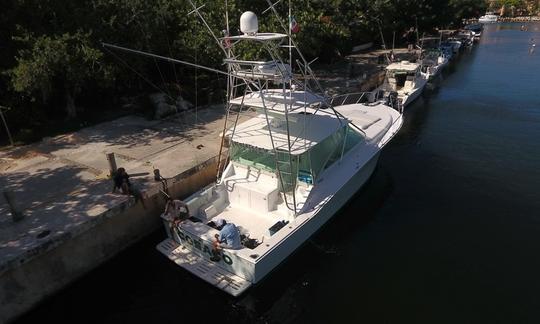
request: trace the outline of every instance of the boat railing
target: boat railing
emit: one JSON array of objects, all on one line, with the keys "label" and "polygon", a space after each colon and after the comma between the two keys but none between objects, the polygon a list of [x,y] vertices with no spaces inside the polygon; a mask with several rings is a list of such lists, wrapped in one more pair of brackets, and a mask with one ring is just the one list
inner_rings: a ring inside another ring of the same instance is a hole
[{"label": "boat railing", "polygon": [[286,81],[290,80],[292,76],[288,65],[275,60],[269,61],[257,61],[241,60],[228,58],[224,60],[224,64],[229,64],[232,68],[233,75],[245,79],[245,78],[253,80],[258,79],[280,81]]},{"label": "boat railing", "polygon": [[[376,95],[371,92],[360,92],[356,93],[351,93],[340,95],[335,96],[329,99],[332,106],[339,106],[353,104],[364,103],[369,102],[373,102],[377,100]],[[369,97],[374,95],[376,97]]]}]

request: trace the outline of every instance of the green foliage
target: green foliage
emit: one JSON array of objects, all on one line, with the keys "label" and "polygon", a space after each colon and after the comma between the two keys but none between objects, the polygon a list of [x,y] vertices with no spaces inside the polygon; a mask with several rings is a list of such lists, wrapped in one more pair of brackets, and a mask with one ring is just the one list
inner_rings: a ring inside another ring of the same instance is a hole
[{"label": "green foliage", "polygon": [[531,15],[538,14],[539,10],[540,2],[537,0],[494,0],[489,2],[489,10],[499,11],[497,10],[502,9],[501,13],[507,16],[512,16],[517,14],[524,15]]},{"label": "green foliage", "polygon": [[78,32],[73,35],[68,33],[57,36],[49,36],[43,35],[35,37],[29,35],[24,38],[15,38],[29,47],[28,49],[21,49],[16,59],[17,64],[10,72],[14,90],[32,96],[37,92],[42,96],[43,103],[46,103],[57,84],[61,84],[65,90],[73,94],[79,93],[86,82],[97,81],[104,81],[110,76],[100,63],[103,54],[100,50],[93,48],[89,41],[90,33]]},{"label": "green foliage", "polygon": [[[4,48],[0,52],[0,104],[13,105],[12,120],[20,126],[42,121],[46,116],[75,117],[77,112],[82,113],[90,106],[107,108],[120,106],[120,97],[146,94],[155,91],[154,85],[168,90],[172,97],[181,94],[191,100],[200,99],[195,90],[207,93],[209,89],[221,87],[222,78],[188,67],[166,63],[143,57],[104,49],[100,42],[111,43],[222,69],[222,52],[195,14],[188,15],[192,8],[187,0],[3,0],[0,15],[0,42]],[[462,19],[480,15],[487,9],[484,1],[470,0],[292,0],[293,14],[301,27],[301,32],[294,36],[306,57],[310,60],[317,57],[323,62],[334,60],[347,53],[352,46],[371,41],[380,41],[380,30],[388,43],[392,38],[392,33],[396,31],[398,44],[404,31],[417,25],[421,31],[428,31],[435,27],[446,27],[459,24]],[[264,0],[228,0],[231,34],[238,34],[238,20],[243,11],[250,10],[258,14],[261,31],[283,32],[281,25],[288,26],[287,1],[281,1],[276,7],[282,17],[278,18],[269,12],[261,14],[270,5]],[[201,12],[218,38],[226,27],[225,20],[224,1],[194,0],[197,6],[205,5]],[[249,57],[258,57],[263,49],[255,47],[240,48],[240,54]],[[142,80],[141,75],[149,82]]]}]

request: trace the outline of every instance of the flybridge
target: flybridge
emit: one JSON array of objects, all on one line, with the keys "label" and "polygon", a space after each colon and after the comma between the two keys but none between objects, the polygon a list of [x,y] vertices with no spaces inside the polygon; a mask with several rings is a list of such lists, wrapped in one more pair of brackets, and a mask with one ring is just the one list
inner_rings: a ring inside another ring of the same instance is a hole
[{"label": "flybridge", "polygon": [[[297,155],[304,153],[312,147],[321,142],[336,132],[344,126],[332,113],[314,114],[315,109],[308,109],[309,114],[289,114],[290,136],[294,139],[299,139],[291,141],[290,154]],[[274,143],[273,144],[268,135],[268,125],[263,113],[241,124],[237,125],[233,140],[234,142],[268,150],[273,150],[272,144],[278,149],[285,151],[289,151],[285,121],[277,116],[270,116],[270,127],[272,131]],[[303,127],[305,123],[306,127]]]},{"label": "flybridge", "polygon": [[304,108],[325,102],[324,97],[310,92],[287,89],[270,89],[257,92],[252,92],[243,96],[235,98],[229,101],[231,104],[240,105],[256,108],[263,108],[275,111],[284,112],[286,108],[290,111],[301,110]]}]

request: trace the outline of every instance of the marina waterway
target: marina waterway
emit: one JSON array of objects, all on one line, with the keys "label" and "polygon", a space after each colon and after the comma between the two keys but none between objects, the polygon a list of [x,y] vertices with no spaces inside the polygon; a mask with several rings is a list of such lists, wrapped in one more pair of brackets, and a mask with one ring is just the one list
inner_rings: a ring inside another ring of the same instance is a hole
[{"label": "marina waterway", "polygon": [[349,204],[303,247],[260,284],[237,300],[226,295],[173,264],[154,248],[166,236],[163,231],[156,232],[50,298],[18,321],[28,323],[58,321],[114,323],[145,322],[161,323],[196,322],[275,323],[538,323],[540,319],[540,257],[540,49],[530,54],[531,38],[540,44],[540,23],[527,23],[528,31],[520,31],[520,23],[487,24],[479,44],[463,53],[422,97],[407,109],[402,130],[382,153],[378,167],[371,179]]}]

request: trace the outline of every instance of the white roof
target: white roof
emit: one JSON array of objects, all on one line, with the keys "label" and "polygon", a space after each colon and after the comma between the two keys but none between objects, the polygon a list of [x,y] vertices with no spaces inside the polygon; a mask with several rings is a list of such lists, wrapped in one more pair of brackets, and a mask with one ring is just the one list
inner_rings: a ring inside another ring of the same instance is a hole
[{"label": "white roof", "polygon": [[[348,123],[347,121],[338,119],[332,111],[320,111],[316,114],[311,114],[316,111],[312,109],[306,109],[309,114],[297,113],[289,114],[289,127],[291,143],[291,154],[298,155],[303,153],[315,145],[331,135]],[[241,124],[237,125],[233,138],[233,142],[247,145],[267,150],[273,149],[269,134],[266,118],[264,114],[258,115]],[[272,136],[277,149],[288,151],[287,132],[284,116],[268,116],[271,126]]]},{"label": "white roof", "polygon": [[386,69],[388,71],[402,71],[413,72],[419,69],[420,65],[417,63],[413,63],[406,61],[400,61],[402,62],[393,63],[387,66]]},{"label": "white roof", "polygon": [[289,112],[290,111],[305,107],[315,103],[321,102],[324,98],[316,94],[304,91],[294,91],[286,90],[285,95],[282,89],[271,89],[267,90],[264,90],[261,98],[261,92],[255,92],[247,94],[242,102],[242,96],[229,101],[230,103],[238,105],[244,104],[246,106],[258,108],[263,108],[283,112],[285,111],[285,105]]}]

